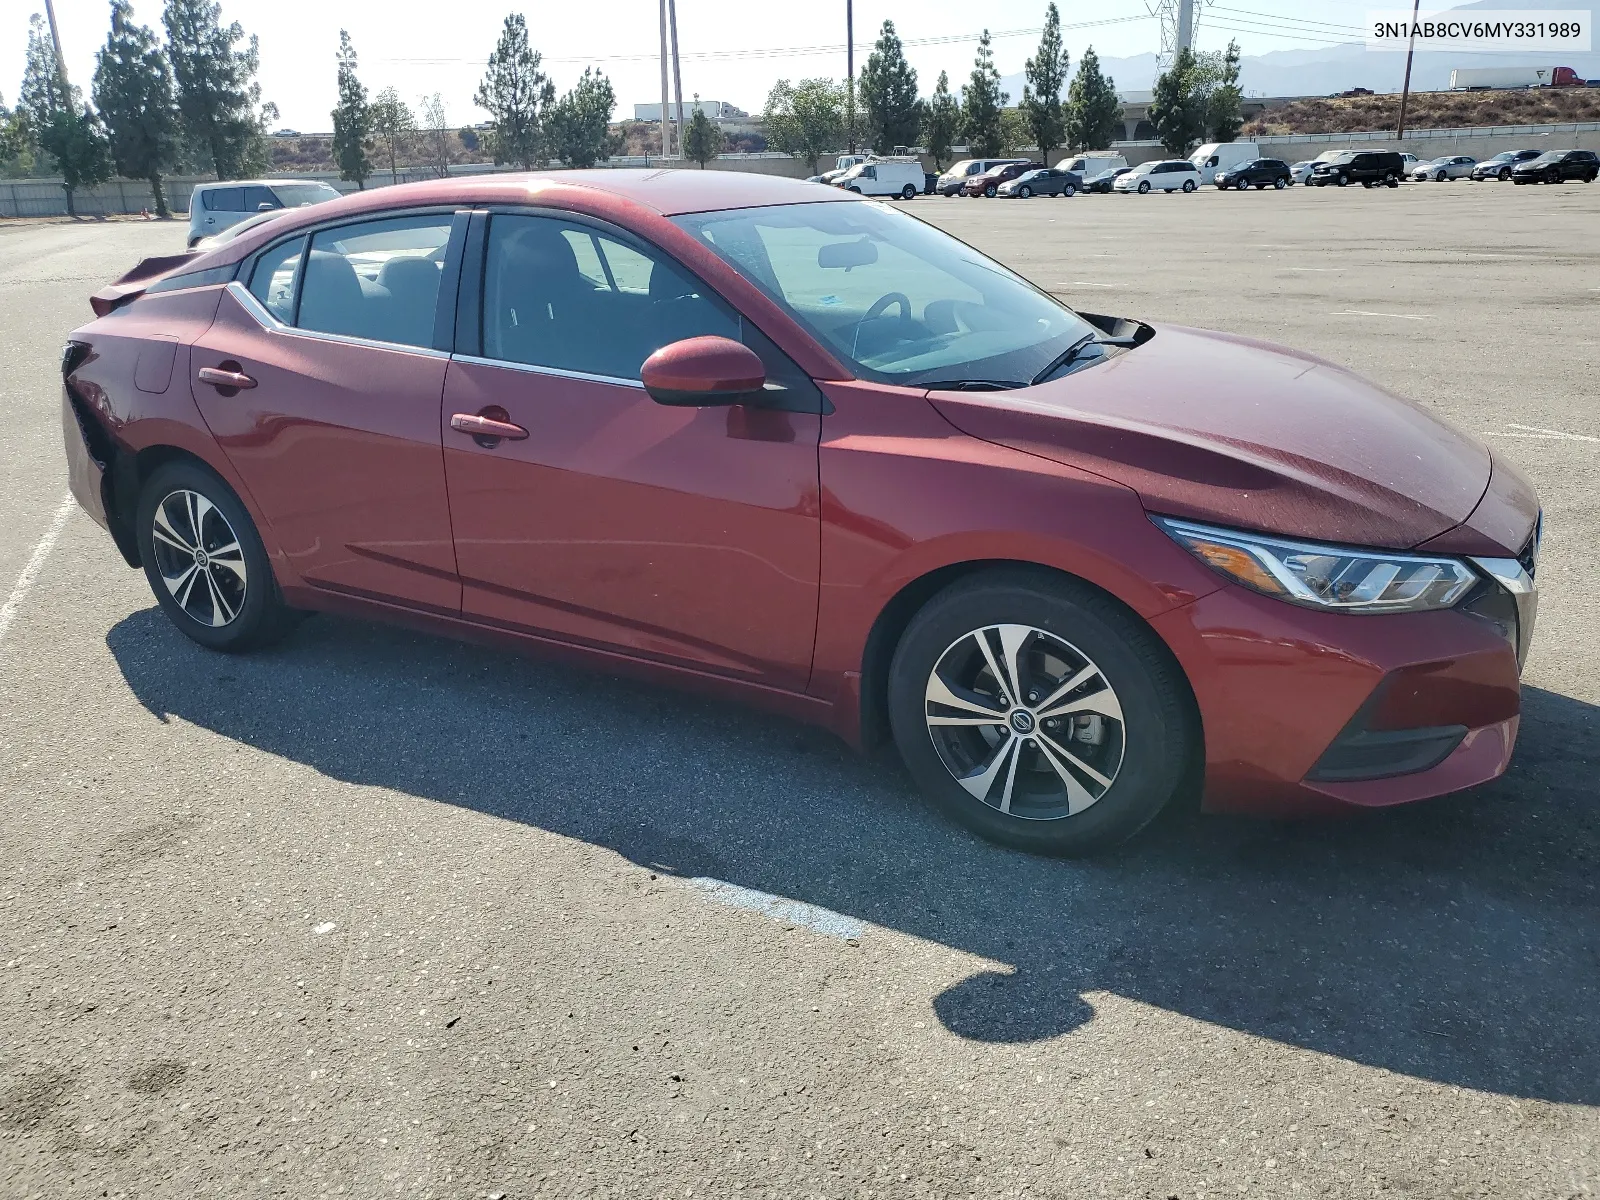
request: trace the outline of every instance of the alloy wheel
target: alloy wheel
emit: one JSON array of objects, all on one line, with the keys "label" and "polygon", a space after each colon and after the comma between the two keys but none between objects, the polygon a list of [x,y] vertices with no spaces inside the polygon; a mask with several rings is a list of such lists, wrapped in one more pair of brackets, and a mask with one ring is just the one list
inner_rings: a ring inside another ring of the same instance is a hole
[{"label": "alloy wheel", "polygon": [[1010,816],[1034,820],[1054,820],[1076,815],[1099,801],[1114,784],[1125,756],[1124,718],[1120,701],[1105,674],[1087,655],[1057,635],[1026,624],[999,624],[972,630],[954,641],[937,660],[926,685],[924,711],[929,736],[947,771],[975,800]]},{"label": "alloy wheel", "polygon": [[151,529],[155,566],[177,606],[198,623],[215,628],[225,627],[237,619],[245,604],[248,584],[246,561],[238,536],[220,509],[200,493],[185,488],[170,492],[156,505]]}]

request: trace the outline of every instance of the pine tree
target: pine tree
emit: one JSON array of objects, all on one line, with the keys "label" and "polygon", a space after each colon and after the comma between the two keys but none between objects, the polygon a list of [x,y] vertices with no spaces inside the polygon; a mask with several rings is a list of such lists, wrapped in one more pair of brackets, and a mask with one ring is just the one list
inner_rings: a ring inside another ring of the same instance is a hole
[{"label": "pine tree", "polygon": [[69,94],[60,74],[53,39],[44,18],[36,13],[30,17],[27,41],[24,74],[19,95],[18,111],[26,116],[27,124],[37,138],[51,122],[56,112],[75,108],[77,97]]},{"label": "pine tree", "polygon": [[1041,160],[1048,161],[1051,154],[1062,142],[1065,130],[1061,94],[1067,82],[1069,56],[1062,43],[1059,11],[1053,1],[1048,5],[1041,40],[1035,56],[1027,60],[1025,66],[1026,83],[1021,109]]},{"label": "pine tree", "polygon": [[1235,141],[1243,125],[1242,108],[1242,92],[1238,84],[1241,53],[1236,40],[1231,40],[1221,62],[1218,81],[1210,93],[1207,118],[1212,140],[1219,142]]},{"label": "pine tree", "polygon": [[941,71],[933,95],[925,106],[922,137],[924,147],[933,158],[937,169],[942,170],[961,127],[962,116],[959,104],[950,92],[947,72]]},{"label": "pine tree", "polygon": [[1200,66],[1192,49],[1185,47],[1179,51],[1171,66],[1157,78],[1149,111],[1149,117],[1164,147],[1174,154],[1187,155],[1201,139],[1205,132],[1209,97],[1203,92]]},{"label": "pine tree", "polygon": [[686,154],[703,169],[708,162],[722,152],[726,140],[721,128],[710,120],[701,108],[696,94],[694,109],[685,134],[684,144]]},{"label": "pine tree", "polygon": [[260,103],[261,88],[256,79],[259,62],[259,40],[252,35],[242,49],[237,46],[246,36],[237,21],[226,28],[219,26],[220,5],[203,0],[166,0],[163,18],[168,40],[168,56],[176,86],[178,105],[185,134],[220,179],[237,178],[265,164],[264,130],[266,122],[276,117],[276,107]]},{"label": "pine tree", "polygon": [[367,154],[368,140],[371,129],[371,116],[366,89],[357,76],[358,59],[347,31],[341,29],[337,62],[338,106],[331,112],[333,127],[332,153],[341,173],[341,179],[356,182],[360,190],[373,170]]},{"label": "pine tree", "polygon": [[416,125],[414,115],[393,86],[383,88],[374,99],[370,108],[371,131],[386,146],[391,172],[391,184],[397,180],[397,146],[402,136],[415,131]]},{"label": "pine tree", "polygon": [[620,139],[611,136],[609,125],[616,102],[613,86],[604,74],[587,67],[577,85],[556,103],[550,114],[548,140],[555,154],[570,166],[577,168],[592,167],[596,162],[609,158],[620,146]]},{"label": "pine tree", "polygon": [[92,187],[111,179],[112,165],[105,135],[98,118],[92,110],[85,106],[75,110],[62,108],[56,111],[39,135],[40,145],[55,159],[66,193],[68,215],[76,217],[74,193],[81,188]]},{"label": "pine tree", "polygon": [[1085,52],[1069,90],[1068,102],[1066,106],[1066,145],[1073,150],[1106,149],[1122,132],[1121,102],[1117,95],[1113,79],[1102,74],[1097,56],[1091,45]]},{"label": "pine tree", "polygon": [[963,130],[971,153],[976,157],[995,157],[1001,153],[1004,143],[1001,112],[1009,96],[1001,90],[999,74],[994,64],[989,33],[986,28],[981,35],[973,71],[963,96]]},{"label": "pine tree", "polygon": [[515,162],[530,170],[548,157],[545,122],[556,99],[553,85],[540,69],[541,56],[530,48],[524,15],[509,14],[474,101],[495,119],[490,145],[496,162]]},{"label": "pine tree", "polygon": [[151,29],[133,23],[129,0],[112,0],[111,29],[106,46],[99,52],[93,88],[94,102],[107,133],[111,158],[119,175],[132,179],[146,179],[152,187],[159,219],[170,218],[162,176],[176,164],[179,155],[178,122],[171,71]]},{"label": "pine tree", "polygon": [[859,97],[865,124],[865,138],[881,153],[891,153],[896,146],[914,145],[921,125],[921,104],[918,97],[916,72],[905,59],[902,43],[891,20],[885,20],[874,49],[867,60],[859,80]]}]

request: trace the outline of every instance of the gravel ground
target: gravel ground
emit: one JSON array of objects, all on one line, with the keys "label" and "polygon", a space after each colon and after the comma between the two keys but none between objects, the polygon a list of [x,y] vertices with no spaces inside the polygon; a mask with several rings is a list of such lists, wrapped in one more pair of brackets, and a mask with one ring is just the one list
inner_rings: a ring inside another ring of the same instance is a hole
[{"label": "gravel ground", "polygon": [[65,494],[55,371],[62,335],[87,317],[86,293],[139,258],[182,245],[178,224],[0,226],[0,597],[36,568],[0,649],[0,1195],[11,1196],[523,1196],[1018,1197],[1592,1197],[1600,1194],[1600,975],[1596,600],[1600,189],[1454,184],[1348,191],[912,202],[925,215],[1086,309],[1230,329],[1312,350],[1438,408],[1531,474],[1548,508],[1542,608],[1517,758],[1507,778],[1466,795],[1342,822],[1284,825],[1172,813],[1135,846],[1090,864],[1035,860],[977,842],[931,815],[891,759],[860,759],[820,732],[732,706],[373,625],[319,617],[274,651],[235,660],[205,653],[172,630],[98,527],[73,509],[47,558],[35,557]]}]

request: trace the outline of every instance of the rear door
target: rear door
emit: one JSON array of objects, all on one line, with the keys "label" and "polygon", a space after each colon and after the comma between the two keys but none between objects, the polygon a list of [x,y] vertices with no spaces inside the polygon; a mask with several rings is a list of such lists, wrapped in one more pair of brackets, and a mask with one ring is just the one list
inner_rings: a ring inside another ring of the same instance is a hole
[{"label": "rear door", "polygon": [[434,210],[358,221],[287,239],[264,250],[222,296],[215,321],[191,351],[192,391],[208,426],[251,492],[293,571],[311,586],[423,608],[455,613],[461,605],[445,488],[439,420],[465,217]]},{"label": "rear door", "polygon": [[[456,355],[449,367],[442,418],[446,471],[465,615],[482,621],[716,674],[798,691],[808,682],[815,630],[820,546],[818,458],[822,397],[810,380],[760,334],[666,255],[620,230],[573,217],[502,211],[487,218],[484,253],[468,253]],[[743,340],[761,355],[784,407],[679,408],[654,403],[639,381],[640,364],[653,350],[672,342],[709,333]],[[515,437],[476,437],[453,427],[481,415],[527,431]]]}]

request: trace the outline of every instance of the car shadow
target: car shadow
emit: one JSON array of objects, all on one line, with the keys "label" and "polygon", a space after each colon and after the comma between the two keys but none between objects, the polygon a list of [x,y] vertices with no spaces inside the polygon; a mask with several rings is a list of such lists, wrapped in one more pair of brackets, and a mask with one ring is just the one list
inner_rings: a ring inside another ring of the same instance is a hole
[{"label": "car shadow", "polygon": [[189,643],[154,607],[121,620],[106,641],[134,695],[159,720],[173,716],[347,782],[380,786],[582,839],[658,872],[717,879],[810,903],[994,961],[933,999],[936,1015],[953,1034],[988,1044],[1061,1036],[1093,1019],[1095,993],[1112,993],[1219,1026],[1408,1075],[1507,1095],[1600,1105],[1600,927],[1595,920],[1600,818],[1593,778],[1600,708],[1529,687],[1518,757],[1506,779],[1464,795],[1339,821],[1279,824],[1172,812],[1116,855],[1082,863],[1030,857],[986,844],[947,824],[922,803],[890,754],[864,760],[826,733],[736,706],[396,629],[325,617],[306,623],[284,646],[248,658],[217,657]]}]

